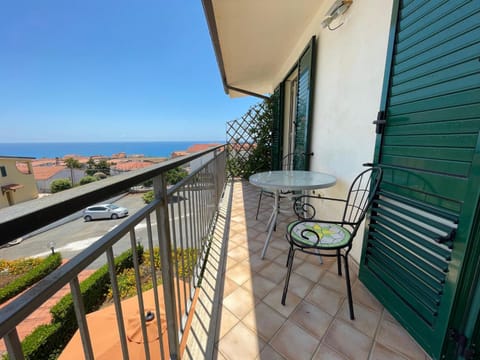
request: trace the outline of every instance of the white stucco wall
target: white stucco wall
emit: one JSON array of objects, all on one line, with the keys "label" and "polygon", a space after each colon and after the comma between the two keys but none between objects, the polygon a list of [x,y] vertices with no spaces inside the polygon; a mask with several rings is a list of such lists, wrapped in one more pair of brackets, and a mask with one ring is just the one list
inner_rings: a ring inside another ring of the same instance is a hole
[{"label": "white stucco wall", "polygon": [[[372,161],[376,136],[375,127],[372,123],[376,118],[379,109],[385,64],[392,6],[392,0],[354,0],[345,17],[345,23],[335,31],[322,29],[319,21],[317,32],[317,60],[311,145],[314,153],[311,164],[311,170],[328,172],[337,176],[337,185],[322,192],[331,196],[344,197],[353,178],[363,169],[362,163]],[[351,254],[356,261],[360,260],[363,231],[356,240]],[[319,12],[323,15],[326,10]]]}]

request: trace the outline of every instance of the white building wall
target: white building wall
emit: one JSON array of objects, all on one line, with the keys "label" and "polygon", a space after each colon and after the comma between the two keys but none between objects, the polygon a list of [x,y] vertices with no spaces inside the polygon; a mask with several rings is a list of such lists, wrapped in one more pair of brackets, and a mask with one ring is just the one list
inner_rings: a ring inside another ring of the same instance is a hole
[{"label": "white building wall", "polygon": [[[344,24],[335,31],[321,28],[321,21],[317,21],[317,43],[316,76],[311,144],[314,155],[311,161],[311,170],[328,172],[337,176],[337,186],[320,191],[331,196],[344,197],[353,178],[363,169],[362,163],[372,162],[376,137],[375,127],[372,123],[376,118],[380,103],[393,0],[355,0],[345,15]],[[351,254],[358,262],[360,259],[363,231],[357,237]],[[319,13],[323,16],[331,4],[328,1],[327,8]]]}]

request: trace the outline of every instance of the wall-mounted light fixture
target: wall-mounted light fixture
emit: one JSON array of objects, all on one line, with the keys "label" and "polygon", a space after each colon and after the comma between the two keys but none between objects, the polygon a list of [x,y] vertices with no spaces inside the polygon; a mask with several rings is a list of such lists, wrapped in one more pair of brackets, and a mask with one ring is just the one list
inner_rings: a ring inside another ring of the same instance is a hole
[{"label": "wall-mounted light fixture", "polygon": [[345,13],[352,3],[352,0],[336,0],[332,5],[325,15],[325,17],[321,24],[323,28],[324,28],[328,27],[330,30],[334,30],[339,27],[344,23],[338,25],[334,28],[329,27],[332,21],[333,21],[341,15]]}]

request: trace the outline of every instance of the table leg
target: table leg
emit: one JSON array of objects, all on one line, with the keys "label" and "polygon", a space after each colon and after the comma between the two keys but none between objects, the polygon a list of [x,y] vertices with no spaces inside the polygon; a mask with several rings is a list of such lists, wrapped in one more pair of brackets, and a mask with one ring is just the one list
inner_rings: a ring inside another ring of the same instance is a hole
[{"label": "table leg", "polygon": [[279,208],[279,190],[275,191],[273,212],[270,217],[269,221],[267,225],[268,230],[264,246],[261,257],[261,259],[264,259],[267,248],[271,239],[272,234],[276,224]]}]

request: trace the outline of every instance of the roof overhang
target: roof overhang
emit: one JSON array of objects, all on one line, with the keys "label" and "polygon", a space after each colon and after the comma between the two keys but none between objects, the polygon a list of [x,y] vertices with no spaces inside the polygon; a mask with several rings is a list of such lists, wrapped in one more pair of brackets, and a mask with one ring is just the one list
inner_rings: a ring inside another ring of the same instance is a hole
[{"label": "roof overhang", "polygon": [[6,193],[7,192],[11,192],[11,191],[15,192],[15,191],[24,187],[24,185],[20,184],[7,184],[9,185],[5,185],[1,186],[2,195]]},{"label": "roof overhang", "polygon": [[275,88],[285,75],[285,69],[291,68],[299,54],[313,34],[311,26],[320,15],[320,9],[327,5],[324,0],[243,0],[239,1],[225,0],[202,0],[205,14],[221,75],[225,92],[232,97],[247,95],[262,96],[272,93]]}]

